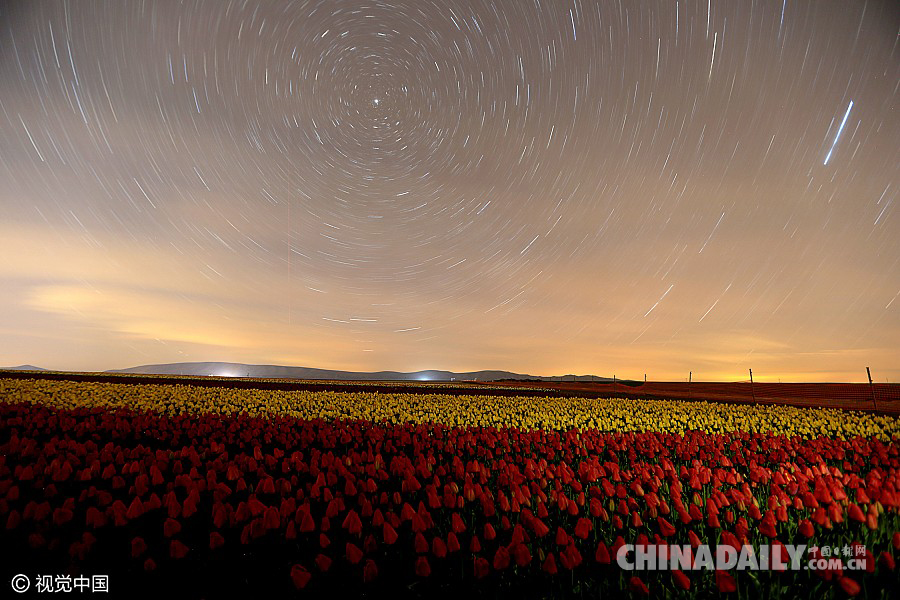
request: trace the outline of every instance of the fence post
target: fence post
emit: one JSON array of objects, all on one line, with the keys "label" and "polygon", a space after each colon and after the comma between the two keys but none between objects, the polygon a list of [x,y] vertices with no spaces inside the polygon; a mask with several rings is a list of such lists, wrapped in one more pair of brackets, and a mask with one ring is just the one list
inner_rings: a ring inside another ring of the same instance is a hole
[{"label": "fence post", "polygon": [[751,390],[751,394],[754,402],[755,404],[755,392],[753,386],[753,380],[752,369],[753,368],[749,369],[750,376]]},{"label": "fence post", "polygon": [[689,383],[688,390],[689,398],[692,398],[692,391],[691,387],[692,377],[692,371],[689,371]]},{"label": "fence post", "polygon": [[877,405],[877,401],[876,397],[875,390],[869,367],[867,366],[866,368],[868,380],[870,385],[870,389],[872,394],[873,406],[876,411],[878,410]]},{"label": "fence post", "polygon": [[614,373],[613,384],[613,394],[615,394],[616,388],[616,376]]}]

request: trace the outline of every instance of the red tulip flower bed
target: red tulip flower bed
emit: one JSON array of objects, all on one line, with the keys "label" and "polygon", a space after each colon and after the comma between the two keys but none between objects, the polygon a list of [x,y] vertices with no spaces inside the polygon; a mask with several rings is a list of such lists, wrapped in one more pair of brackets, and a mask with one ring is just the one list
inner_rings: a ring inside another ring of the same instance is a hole
[{"label": "red tulip flower bed", "polygon": [[[858,438],[805,440],[760,434],[690,434],[521,431],[517,429],[469,428],[213,415],[165,417],[157,414],[85,408],[58,411],[41,405],[0,403],[0,539],[6,555],[4,574],[108,574],[112,596],[222,597],[363,596],[590,597],[613,592],[691,597],[733,592],[768,597],[802,594],[812,597],[888,596],[900,587],[895,561],[900,551],[900,460],[897,443]],[[864,545],[863,571],[624,571],[615,561],[622,544],[721,544]]]}]

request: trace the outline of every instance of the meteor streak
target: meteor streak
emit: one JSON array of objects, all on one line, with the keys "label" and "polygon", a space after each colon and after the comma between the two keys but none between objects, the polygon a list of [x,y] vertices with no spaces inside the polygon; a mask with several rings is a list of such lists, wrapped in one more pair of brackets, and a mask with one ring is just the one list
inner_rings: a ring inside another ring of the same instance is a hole
[{"label": "meteor streak", "polygon": [[833,151],[846,123],[848,117],[853,106],[853,101],[850,101],[846,112],[840,125],[834,140],[830,149],[827,155],[823,164],[827,165],[829,161]]}]

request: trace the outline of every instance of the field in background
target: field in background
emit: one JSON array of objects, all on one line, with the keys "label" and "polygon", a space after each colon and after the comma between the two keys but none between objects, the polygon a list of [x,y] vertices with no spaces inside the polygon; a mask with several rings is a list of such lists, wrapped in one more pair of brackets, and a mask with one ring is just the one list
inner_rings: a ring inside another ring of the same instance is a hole
[{"label": "field in background", "polygon": [[595,394],[603,397],[660,398],[725,402],[779,404],[806,407],[825,407],[846,410],[878,411],[887,414],[900,414],[900,384],[878,383],[871,384],[849,383],[805,383],[693,382],[639,382],[626,381],[617,383],[609,382],[493,382],[495,386],[539,388],[565,394]]},{"label": "field in background", "polygon": [[900,384],[877,383],[871,384],[845,383],[791,383],[639,382],[631,381],[563,382],[513,381],[478,382],[471,381],[445,382],[428,381],[412,382],[332,381],[160,375],[143,375],[38,371],[0,371],[0,377],[11,379],[46,379],[51,380],[139,384],[152,383],[165,383],[238,389],[328,391],[350,391],[396,393],[437,393],[453,395],[538,396],[563,397],[704,400],[717,402],[775,404],[803,407],[820,407],[900,415]]}]

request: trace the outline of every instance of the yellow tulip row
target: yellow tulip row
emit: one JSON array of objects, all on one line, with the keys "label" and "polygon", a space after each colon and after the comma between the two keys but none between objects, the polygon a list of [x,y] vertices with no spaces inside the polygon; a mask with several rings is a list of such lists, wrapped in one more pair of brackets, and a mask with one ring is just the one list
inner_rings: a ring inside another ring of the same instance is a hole
[{"label": "yellow tulip row", "polygon": [[900,436],[900,418],[856,412],[771,405],[739,405],[671,400],[646,400],[481,396],[458,396],[439,394],[279,391],[175,385],[99,383],[21,379],[0,379],[0,401],[39,403],[62,409],[82,407],[127,408],[152,411],[166,415],[215,413],[222,414],[246,413],[258,417],[289,416],[306,419],[358,419],[399,423],[441,423],[452,426],[483,426],[562,430],[573,428],[613,431],[655,431],[681,434],[693,430],[711,433],[746,431],[812,438],[825,436],[845,439],[856,435],[886,440]]}]

